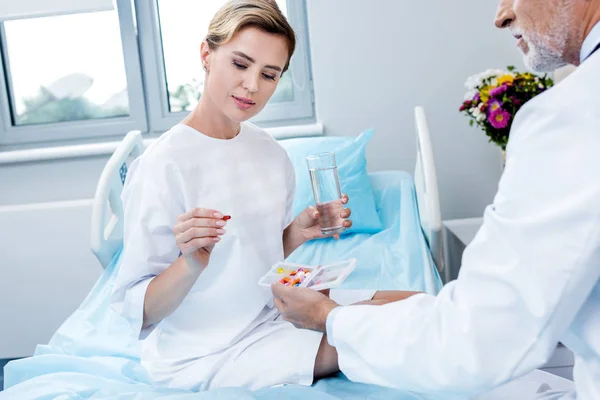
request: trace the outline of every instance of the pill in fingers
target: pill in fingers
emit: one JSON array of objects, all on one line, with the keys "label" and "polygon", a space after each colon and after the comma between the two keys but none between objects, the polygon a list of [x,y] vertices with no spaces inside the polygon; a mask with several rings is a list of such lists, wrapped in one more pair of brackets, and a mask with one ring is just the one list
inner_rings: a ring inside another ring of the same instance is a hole
[{"label": "pill in fingers", "polygon": [[221,218],[225,221],[230,220],[231,218],[231,216],[230,215],[226,215]]}]

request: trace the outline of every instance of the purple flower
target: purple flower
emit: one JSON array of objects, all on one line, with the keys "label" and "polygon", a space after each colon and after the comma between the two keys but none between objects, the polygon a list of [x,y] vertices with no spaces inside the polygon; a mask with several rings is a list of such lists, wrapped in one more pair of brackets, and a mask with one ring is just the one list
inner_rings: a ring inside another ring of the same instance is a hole
[{"label": "purple flower", "polygon": [[473,102],[478,103],[479,103],[480,99],[480,95],[478,91],[474,96],[472,100]]},{"label": "purple flower", "polygon": [[490,96],[495,97],[500,95],[506,92],[508,87],[506,86],[508,85],[504,84],[500,86],[490,90]]},{"label": "purple flower", "polygon": [[511,116],[510,113],[500,108],[491,113],[488,118],[489,121],[494,128],[498,129],[502,129],[507,127]]},{"label": "purple flower", "polygon": [[502,102],[497,99],[492,99],[488,102],[487,113],[488,117],[495,111],[502,108]]}]

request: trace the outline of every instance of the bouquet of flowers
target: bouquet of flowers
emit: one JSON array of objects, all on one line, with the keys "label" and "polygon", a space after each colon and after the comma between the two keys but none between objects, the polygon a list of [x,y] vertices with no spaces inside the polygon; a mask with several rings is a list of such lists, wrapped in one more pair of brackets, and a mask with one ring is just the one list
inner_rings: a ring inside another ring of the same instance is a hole
[{"label": "bouquet of flowers", "polygon": [[508,66],[507,71],[499,70],[488,70],[468,78],[465,85],[468,91],[459,111],[464,113],[471,118],[469,122],[471,126],[475,124],[485,131],[487,136],[504,151],[509,137],[510,127],[516,113],[526,102],[553,86],[553,80],[545,75],[541,77],[528,72],[524,73],[516,72],[514,67]]}]

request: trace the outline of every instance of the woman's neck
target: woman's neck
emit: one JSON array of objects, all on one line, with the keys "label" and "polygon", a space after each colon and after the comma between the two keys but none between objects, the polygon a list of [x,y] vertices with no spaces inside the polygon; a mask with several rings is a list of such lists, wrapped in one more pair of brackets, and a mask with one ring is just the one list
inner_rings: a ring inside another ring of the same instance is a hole
[{"label": "woman's neck", "polygon": [[182,123],[191,127],[201,133],[214,138],[228,140],[237,136],[240,131],[240,123],[227,118],[214,104],[207,96],[202,96],[198,104],[195,108],[182,122]]}]

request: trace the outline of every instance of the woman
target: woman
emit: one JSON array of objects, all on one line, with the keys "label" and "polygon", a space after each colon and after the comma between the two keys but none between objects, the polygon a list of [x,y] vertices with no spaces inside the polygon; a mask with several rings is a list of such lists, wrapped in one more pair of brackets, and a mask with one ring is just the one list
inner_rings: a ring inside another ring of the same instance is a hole
[{"label": "woman", "polygon": [[[203,390],[226,386],[243,386],[253,389],[286,383],[310,385],[314,379],[337,371],[337,355],[320,332],[296,329],[292,324],[278,319],[278,310],[272,306],[272,293],[256,283],[272,265],[286,257],[305,241],[321,237],[316,209],[306,209],[292,222],[292,206],[295,186],[294,171],[285,151],[270,135],[247,121],[261,110],[275,91],[278,81],[287,68],[295,47],[294,32],[274,2],[266,0],[229,1],[215,15],[200,49],[206,79],[200,102],[190,115],[159,138],[131,167],[123,193],[125,219],[123,251],[120,270],[113,296],[114,308],[129,320],[142,340],[141,362],[156,384],[192,390]],[[340,206],[340,218],[347,219],[351,211]],[[386,295],[379,294],[374,302],[385,301]],[[344,227],[351,227],[351,221],[344,220]],[[363,300],[372,298],[372,291]]]}]

